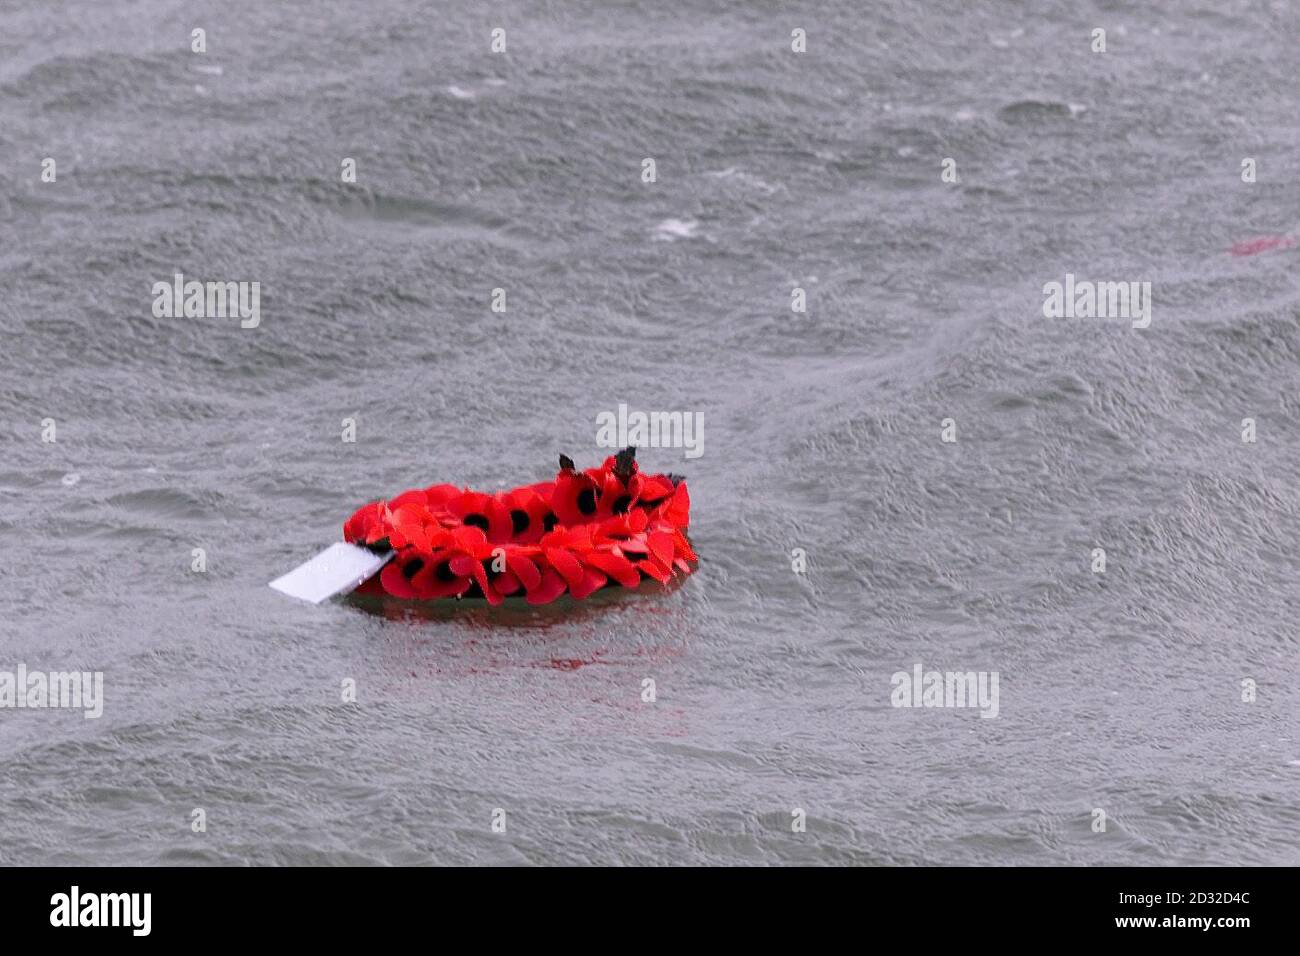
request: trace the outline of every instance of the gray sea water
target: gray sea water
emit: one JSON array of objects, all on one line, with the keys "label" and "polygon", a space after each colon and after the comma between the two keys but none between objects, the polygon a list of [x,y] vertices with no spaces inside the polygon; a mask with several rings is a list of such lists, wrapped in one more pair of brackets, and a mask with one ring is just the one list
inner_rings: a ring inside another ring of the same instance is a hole
[{"label": "gray sea water", "polygon": [[[1289,2],[671,2],[233,2],[3,0],[0,35],[0,670],[102,671],[104,711],[0,709],[0,864],[1296,864],[1299,860],[1300,249],[1282,239],[1255,255],[1230,255],[1236,243],[1300,235],[1300,8]],[[699,572],[682,585],[541,608],[306,606],[265,585],[333,540],[359,503],[443,480],[489,489],[550,478],[559,452],[596,462],[595,416],[618,406],[702,414],[703,455],[643,448],[643,467],[688,475]],[[180,272],[188,278],[260,282],[260,320],[154,317],[152,286]],[[1078,279],[1152,283],[1150,327],[1115,318],[1044,318],[1044,284]],[[999,710],[892,707],[894,673],[922,669],[998,674]]]}]

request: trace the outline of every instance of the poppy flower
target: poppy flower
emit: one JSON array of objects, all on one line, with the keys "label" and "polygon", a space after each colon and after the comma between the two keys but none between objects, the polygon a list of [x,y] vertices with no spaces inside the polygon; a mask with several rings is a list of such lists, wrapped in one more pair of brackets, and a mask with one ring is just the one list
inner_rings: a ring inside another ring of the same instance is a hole
[{"label": "poppy flower", "polygon": [[407,555],[400,555],[383,567],[380,573],[380,580],[385,592],[395,597],[410,599],[422,599],[433,595],[424,587],[424,580],[420,578],[421,573],[427,571],[428,565],[425,559],[412,553]]},{"label": "poppy flower", "polygon": [[457,574],[453,567],[453,562],[463,556],[444,550],[433,553],[427,562],[411,580],[411,585],[424,600],[449,597],[460,597],[470,590],[475,583],[471,575]]},{"label": "poppy flower", "polygon": [[466,555],[458,555],[449,561],[450,570],[456,575],[471,578],[478,586],[481,594],[487,599],[490,604],[500,604],[503,598],[489,583],[486,570],[481,561]]},{"label": "poppy flower", "polygon": [[[383,520],[384,502],[373,502],[358,509],[344,524],[344,539],[350,543],[365,544],[370,543],[383,535]],[[372,532],[378,532],[372,539]]]},{"label": "poppy flower", "polygon": [[511,539],[513,525],[509,509],[494,496],[472,491],[466,491],[446,501],[445,510],[463,525],[480,529],[491,542],[504,543]]},{"label": "poppy flower", "polygon": [[628,513],[636,500],[636,493],[641,483],[637,481],[635,476],[626,482],[611,472],[605,472],[600,479],[601,488],[597,501],[596,518],[601,519]]},{"label": "poppy flower", "polygon": [[462,493],[462,489],[450,484],[439,484],[427,487],[424,491],[427,506],[433,510],[445,509],[446,503]]},{"label": "poppy flower", "polygon": [[419,551],[427,552],[432,549],[431,535],[443,531],[425,506],[409,503],[397,508],[390,507],[388,523],[388,536],[391,546],[396,549],[412,547]]},{"label": "poppy flower", "polygon": [[579,525],[595,519],[598,511],[601,486],[588,474],[575,472],[571,469],[562,469],[556,478],[550,501],[552,510],[560,524],[568,526]]},{"label": "poppy flower", "polygon": [[526,487],[507,492],[500,496],[500,501],[509,513],[511,524],[511,541],[518,543],[534,543],[555,526],[556,519],[549,502],[530,488]]}]

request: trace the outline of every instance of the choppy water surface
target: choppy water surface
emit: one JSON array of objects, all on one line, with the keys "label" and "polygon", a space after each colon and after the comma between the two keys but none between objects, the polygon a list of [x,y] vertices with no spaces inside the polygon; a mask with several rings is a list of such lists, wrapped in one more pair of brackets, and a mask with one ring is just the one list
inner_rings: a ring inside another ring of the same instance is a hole
[{"label": "choppy water surface", "polygon": [[[1300,16],[1292,3],[827,3],[471,3],[12,2],[0,11],[0,669],[103,670],[105,715],[0,710],[0,863],[1298,863],[1297,629],[1300,514],[1300,250],[1286,244],[1233,256],[1233,244],[1300,234],[1296,74]],[[700,572],[676,591],[602,595],[580,606],[378,612],[346,602],[303,607],[265,584],[339,535],[341,521],[362,501],[444,479],[490,489],[549,477],[558,451],[595,461],[594,416],[619,404],[703,414],[704,456],[645,449],[644,466],[688,473]],[[1042,317],[1043,284],[1065,277],[1153,283],[1152,324]],[[1000,713],[890,707],[891,675],[915,665],[1000,674]],[[153,317],[151,287],[174,275],[261,282],[261,322]],[[358,183],[339,182],[343,157],[357,160]],[[942,158],[955,158],[959,183],[941,182]],[[206,29],[208,53],[189,51],[193,28]],[[42,158],[56,158],[57,182],[40,182]],[[490,53],[492,28],[506,29],[506,53]],[[493,288],[506,289],[507,313],[489,311]],[[791,572],[793,548],[807,551],[808,574]],[[206,550],[208,573],[191,572],[192,548]],[[345,417],[357,418],[358,442],[339,439]],[[1107,29],[1107,53],[1089,49],[1095,27]],[[658,182],[641,182],[643,158],[656,159]],[[806,289],[808,312],[791,312],[793,288]]]}]

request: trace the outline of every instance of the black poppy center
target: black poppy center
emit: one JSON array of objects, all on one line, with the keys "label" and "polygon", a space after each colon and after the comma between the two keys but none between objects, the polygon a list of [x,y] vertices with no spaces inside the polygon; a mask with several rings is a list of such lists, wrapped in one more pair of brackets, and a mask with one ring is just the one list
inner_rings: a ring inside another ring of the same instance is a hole
[{"label": "black poppy center", "polygon": [[630,495],[622,495],[612,504],[612,513],[616,515],[625,514],[628,510],[630,505],[631,499]]},{"label": "black poppy center", "polygon": [[484,515],[475,513],[464,516],[463,525],[470,526],[481,528],[485,533],[489,528],[489,523],[487,519]]},{"label": "black poppy center", "polygon": [[549,513],[544,517],[543,524],[545,532],[550,532],[558,523],[558,517],[553,513]]},{"label": "black poppy center", "polygon": [[585,515],[593,514],[596,510],[596,500],[595,493],[593,489],[588,488],[581,491],[577,498],[577,504],[579,511]]},{"label": "black poppy center", "polygon": [[402,569],[402,574],[408,581],[424,567],[424,561],[418,557],[408,562]]},{"label": "black poppy center", "polygon": [[451,570],[448,562],[442,562],[436,567],[435,575],[438,580],[444,582],[450,582],[456,579],[456,575]]},{"label": "black poppy center", "polygon": [[511,517],[513,529],[513,534],[518,535],[524,533],[528,528],[530,524],[530,517],[527,512],[521,509],[515,509],[511,511]]}]

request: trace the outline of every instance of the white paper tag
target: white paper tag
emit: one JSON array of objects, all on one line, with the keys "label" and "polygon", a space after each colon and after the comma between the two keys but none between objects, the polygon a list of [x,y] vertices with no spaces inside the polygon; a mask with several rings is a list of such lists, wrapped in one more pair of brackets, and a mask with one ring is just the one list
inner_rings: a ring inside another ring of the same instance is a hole
[{"label": "white paper tag", "polygon": [[394,556],[392,551],[378,554],[358,545],[338,541],[322,552],[286,574],[270,582],[270,587],[292,597],[318,604],[336,595],[351,591],[380,570]]}]

